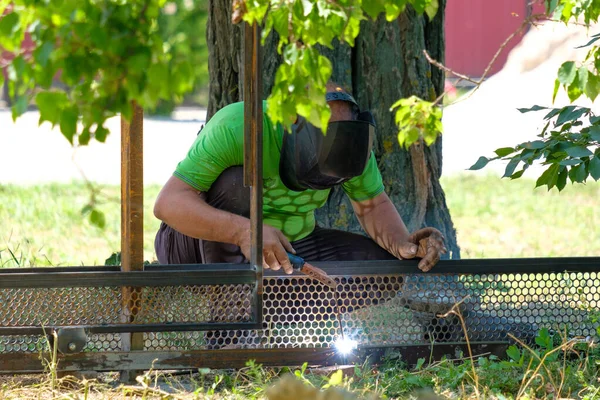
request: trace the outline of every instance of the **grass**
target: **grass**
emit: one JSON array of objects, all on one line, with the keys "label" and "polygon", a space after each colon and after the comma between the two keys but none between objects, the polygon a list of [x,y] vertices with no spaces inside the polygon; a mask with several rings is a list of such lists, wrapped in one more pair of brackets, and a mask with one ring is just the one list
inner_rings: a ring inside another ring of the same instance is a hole
[{"label": "grass", "polygon": [[513,181],[500,179],[492,176],[482,177],[464,175],[459,177],[443,178],[442,183],[446,193],[447,201],[457,232],[458,242],[462,250],[462,258],[499,258],[593,256],[600,256],[600,209],[598,201],[600,197],[600,185],[592,181],[587,185],[570,185],[560,194],[556,189],[549,192],[543,188],[534,189],[534,181],[522,179]]},{"label": "grass", "polygon": [[[447,201],[457,232],[463,258],[498,258],[589,256],[600,255],[600,208],[598,204],[600,185],[594,184],[570,186],[560,193],[539,188],[534,190],[534,183],[530,180],[507,181],[491,176],[487,177],[462,175],[442,179]],[[93,225],[81,211],[89,200],[88,190],[83,183],[54,184],[26,187],[7,185],[0,186],[0,267],[66,265],[102,265],[111,254],[120,249],[120,189],[115,186],[101,186],[98,208],[106,215],[106,226],[103,230]],[[155,257],[153,241],[160,222],[152,214],[153,204],[160,188],[155,185],[145,187],[144,228],[144,252],[146,260],[153,261]]]},{"label": "grass", "polygon": [[[0,399],[122,399],[126,398],[145,399],[240,399],[297,400],[420,399],[600,399],[599,370],[599,352],[596,346],[574,340],[569,340],[543,330],[537,336],[535,349],[523,344],[512,346],[508,349],[506,359],[469,353],[454,359],[444,358],[434,363],[421,358],[416,366],[408,367],[394,352],[388,352],[381,363],[371,364],[368,360],[363,364],[344,369],[330,370],[309,369],[306,364],[298,368],[264,368],[249,360],[245,368],[237,370],[212,370],[200,368],[185,375],[175,376],[150,370],[137,377],[137,385],[119,384],[114,373],[105,374],[97,379],[76,379],[72,377],[59,377],[57,373],[57,351],[46,346],[40,357],[48,372],[33,378],[0,378]],[[452,311],[463,320],[455,307]]]},{"label": "grass", "polygon": [[[10,185],[0,186],[0,221],[3,228],[0,234],[0,266],[9,267],[47,266],[104,265],[105,260],[114,252],[120,250],[120,188],[116,186],[100,186],[102,195],[98,199],[98,209],[104,213],[106,218],[106,226],[102,229],[92,224],[87,216],[81,212],[89,201],[89,191],[83,183],[53,184],[25,187]],[[148,186],[144,192],[144,252],[146,259],[151,261],[155,258],[153,245],[154,235],[160,223],[152,214],[152,206],[160,188],[156,186]]]}]

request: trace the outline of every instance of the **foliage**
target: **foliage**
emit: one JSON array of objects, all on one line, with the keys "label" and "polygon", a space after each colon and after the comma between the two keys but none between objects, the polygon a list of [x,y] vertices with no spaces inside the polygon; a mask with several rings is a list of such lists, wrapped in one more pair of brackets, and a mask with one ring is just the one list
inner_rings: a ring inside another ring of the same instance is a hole
[{"label": "foliage", "polygon": [[[181,58],[187,58],[192,66],[192,76],[193,82],[192,93],[196,93],[201,88],[208,84],[208,47],[206,41],[206,35],[208,12],[208,0],[172,0],[167,2],[158,17],[157,21],[159,33],[169,51],[175,52]],[[156,108],[148,111],[159,114],[170,115],[176,106],[183,100],[181,95],[171,99],[159,100]],[[173,61],[169,65],[170,70],[174,67]]]},{"label": "foliage", "polygon": [[[194,46],[181,44],[181,38],[164,44],[157,21],[166,0],[109,0],[100,2],[93,0],[50,0],[42,2],[34,0],[0,0],[0,15],[5,14],[0,20],[0,46],[16,55],[8,67],[8,89],[13,102],[12,111],[14,120],[26,111],[33,99],[40,111],[40,123],[46,121],[59,126],[62,133],[73,144],[86,145],[92,138],[104,143],[108,132],[104,124],[108,118],[120,114],[131,119],[133,101],[145,108],[155,108],[160,100],[173,101],[191,90],[196,76],[190,55]],[[32,52],[26,52],[22,45],[28,34],[35,45]],[[64,87],[52,87],[53,80],[58,74]]]},{"label": "foliage", "polygon": [[[132,100],[149,110],[167,111],[199,83],[202,69],[206,65],[201,41],[203,28],[193,32],[205,10],[198,5],[207,2],[196,0],[191,8],[185,6],[191,1],[175,0],[176,12],[169,23],[160,11],[166,0],[110,0],[105,2],[66,0],[48,0],[43,7],[35,0],[0,0],[0,13],[9,10],[0,20],[0,45],[17,55],[8,70],[9,89],[13,104],[13,118],[20,116],[34,99],[41,112],[40,123],[46,121],[59,126],[63,134],[70,142],[85,145],[92,139],[104,141],[108,132],[104,125],[107,118],[122,113],[127,119],[132,116]],[[316,50],[316,45],[331,47],[335,38],[352,46],[360,30],[361,21],[384,14],[387,21],[392,21],[409,6],[433,19],[438,9],[438,0],[382,0],[366,2],[351,0],[336,2],[304,0],[250,0],[235,2],[243,11],[245,21],[264,23],[263,40],[273,31],[279,34],[279,50],[284,61],[276,73],[274,88],[268,99],[270,118],[289,127],[298,113],[325,130],[330,113],[324,99],[325,85],[332,73],[331,62]],[[429,144],[439,133],[440,124],[430,123],[426,116],[433,112],[413,112],[419,101],[415,97],[411,104],[397,103],[397,114],[413,116],[403,119],[402,129],[410,133],[403,143],[408,146],[415,136],[423,135]],[[25,33],[30,33],[34,43],[34,52],[30,55],[21,49]],[[59,73],[66,88],[51,88],[52,79]],[[424,103],[423,110],[431,109],[432,104]]]},{"label": "foliage", "polygon": [[442,132],[442,125],[441,121],[442,113],[441,109],[433,102],[421,100],[415,96],[411,96],[410,98],[398,100],[391,108],[391,110],[398,108],[395,117],[395,122],[399,129],[398,138],[399,145],[408,149],[412,144],[416,142],[422,137],[428,146],[434,143],[437,138],[438,134]]},{"label": "foliage", "polygon": [[[590,175],[596,182],[600,177],[600,119],[589,108],[572,106],[549,109],[545,107],[535,106],[528,109],[519,109],[522,113],[545,110],[549,110],[544,118],[547,122],[542,132],[538,135],[541,139],[522,143],[513,148],[509,147],[496,149],[496,157],[490,158],[482,157],[469,169],[476,170],[483,168],[489,161],[501,159],[508,161],[503,177],[514,179],[521,177],[527,168],[538,160],[543,160],[542,165],[549,165],[543,174],[537,179],[536,187],[546,185],[550,191],[554,186],[560,191],[564,189],[568,179],[573,183],[583,183]],[[582,118],[587,118],[590,124],[583,126]],[[516,171],[520,164],[523,168]]]},{"label": "foliage", "polygon": [[[549,108],[535,105],[527,109],[519,109],[522,113],[534,111],[549,110],[543,119],[547,121],[540,135],[541,139],[520,144],[512,148],[500,148],[495,151],[497,157],[489,158],[481,156],[470,169],[475,170],[485,167],[489,161],[501,159],[508,162],[503,178],[519,179],[528,167],[538,160],[548,167],[536,181],[536,187],[546,185],[550,191],[555,186],[560,192],[566,187],[567,179],[574,183],[584,183],[590,175],[596,182],[600,177],[600,117],[595,116],[589,108],[572,105],[560,108]],[[600,47],[596,44],[600,38],[600,32],[591,36],[591,40],[578,48],[590,47],[585,58],[579,65],[574,61],[566,61],[558,68],[552,99],[553,103],[560,88],[565,90],[571,103],[584,96],[593,102],[600,92]],[[600,2],[593,0],[545,0],[547,14],[552,15],[554,19],[566,23],[582,23],[589,27],[600,18]],[[515,171],[522,162],[522,170]]]},{"label": "foliage", "polygon": [[[316,44],[331,48],[334,38],[353,46],[359,33],[361,21],[370,18],[375,19],[383,13],[388,22],[396,19],[407,6],[412,6],[418,14],[426,13],[431,20],[437,12],[438,0],[399,0],[387,1],[383,0],[364,2],[357,0],[346,0],[337,2],[302,0],[285,1],[277,0],[247,0],[243,6],[243,19],[250,24],[264,20],[263,41],[273,31],[277,32],[279,37],[278,50],[283,57],[283,63],[276,73],[274,87],[268,99],[268,112],[271,120],[290,126],[297,114],[302,115],[313,124],[325,130],[331,112],[325,102],[325,84],[331,76],[332,70],[330,61],[316,50]],[[434,141],[440,131],[441,124],[432,122],[430,116],[441,117],[441,111],[431,109],[435,106],[414,97],[406,101],[400,101],[391,108],[397,108],[396,120],[401,122],[399,137],[403,139],[403,145],[409,146],[423,136],[428,144]]]}]

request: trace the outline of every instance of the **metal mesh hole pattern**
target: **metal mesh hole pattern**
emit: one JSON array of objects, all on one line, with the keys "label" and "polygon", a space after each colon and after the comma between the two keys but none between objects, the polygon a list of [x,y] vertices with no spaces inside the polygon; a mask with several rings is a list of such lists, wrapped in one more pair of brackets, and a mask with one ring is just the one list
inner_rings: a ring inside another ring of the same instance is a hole
[{"label": "metal mesh hole pattern", "polygon": [[0,336],[0,353],[37,353],[46,350],[48,347],[45,337],[38,335],[21,335],[17,336]]},{"label": "metal mesh hole pattern", "polygon": [[103,333],[101,334],[94,334],[88,335],[86,347],[85,346],[84,351],[91,352],[100,352],[117,351],[121,351],[122,347],[121,336],[119,333]]},{"label": "metal mesh hole pattern", "polygon": [[[333,276],[338,284],[337,292],[305,276],[268,277],[264,278],[263,309],[263,330],[225,330],[201,332],[154,332],[142,334],[145,350],[196,350],[201,349],[331,347],[340,336],[340,319],[345,336],[354,339],[361,345],[382,346],[386,345],[429,344],[433,342],[465,342],[465,333],[457,316],[449,312],[456,303],[464,319],[471,342],[506,341],[508,332],[529,343],[541,327],[567,333],[571,336],[594,336],[597,325],[589,320],[589,309],[600,310],[600,272],[580,273],[564,273],[451,275],[447,274],[383,275]],[[207,286],[192,286],[144,288],[128,298],[137,308],[137,323],[161,323],[167,321],[244,321],[250,316],[251,287],[247,285]],[[3,305],[10,298],[19,300],[18,304],[0,309],[2,325],[12,321],[27,322],[36,321],[30,308],[44,309],[45,318],[63,321],[118,321],[123,297],[122,291],[97,289],[77,290],[66,297],[69,302],[60,306],[65,289],[39,290],[39,295],[30,294],[33,289],[8,289],[0,291]],[[32,351],[36,336],[0,336],[0,352]],[[120,336],[115,334],[90,335],[86,351],[113,351],[121,348]],[[116,316],[101,314],[116,307]],[[68,309],[76,304],[73,311]]]},{"label": "metal mesh hole pattern", "polygon": [[600,309],[600,273],[548,273],[544,274],[501,274],[455,275],[438,274],[337,276],[337,292],[307,277],[269,277],[264,280],[263,308],[264,330],[191,332],[148,334],[145,343],[147,350],[165,350],[181,344],[186,349],[331,347],[341,335],[336,311],[339,310],[344,336],[355,340],[361,345],[379,346],[417,344],[427,345],[433,342],[465,342],[465,333],[458,315],[449,312],[455,304],[465,322],[470,340],[474,342],[509,341],[508,333],[527,342],[531,342],[541,327],[563,332],[567,329],[571,336],[589,336],[595,334],[596,325],[589,320],[587,308]]},{"label": "metal mesh hole pattern", "polygon": [[0,326],[13,327],[36,326],[75,325],[98,325],[119,323],[121,304],[121,294],[119,288],[93,287],[69,288],[0,289],[0,305],[9,305],[0,307]]},{"label": "metal mesh hole pattern", "polygon": [[250,320],[252,291],[250,285],[187,285],[177,286],[129,288],[107,287],[49,288],[23,289],[0,289],[0,327],[52,326],[79,326],[131,324],[211,322],[237,322]]}]

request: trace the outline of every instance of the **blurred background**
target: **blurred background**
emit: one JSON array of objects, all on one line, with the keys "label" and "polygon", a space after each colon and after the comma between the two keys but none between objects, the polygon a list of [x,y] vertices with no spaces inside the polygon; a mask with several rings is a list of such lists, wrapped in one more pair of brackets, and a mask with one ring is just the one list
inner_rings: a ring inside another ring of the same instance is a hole
[{"label": "blurred background", "polygon": [[[534,139],[543,126],[541,113],[520,114],[516,108],[537,105],[552,106],[552,92],[558,68],[566,60],[582,60],[587,49],[575,49],[599,30],[550,22],[524,28],[523,23],[529,16],[543,12],[542,7],[533,6],[526,0],[505,0],[498,2],[475,0],[454,0],[448,2],[446,10],[446,66],[477,81],[486,74],[484,83],[478,89],[471,83],[447,74],[443,142],[443,186],[464,258],[596,256],[600,254],[600,187],[595,181],[567,186],[562,193],[534,187],[541,170],[533,167],[519,180],[500,179],[505,166],[495,162],[480,171],[466,171],[480,156],[490,156],[495,149]],[[111,132],[105,144],[95,142],[80,148],[72,148],[59,132],[48,124],[38,125],[39,114],[32,108],[13,124],[5,87],[0,100],[0,267],[43,265],[103,265],[111,254],[120,249],[120,150],[119,119],[111,119],[107,125]],[[159,223],[152,214],[153,203],[159,190],[185,154],[205,120],[208,89],[208,51],[206,43],[208,0],[175,0],[167,3],[158,20],[164,42],[194,56],[195,89],[178,104],[163,101],[154,110],[146,110],[144,127],[145,235],[145,256],[148,261],[154,261],[153,238]],[[90,201],[90,184],[97,207],[104,213],[103,221],[92,221],[81,211]],[[569,104],[566,94],[560,91],[553,106]],[[0,50],[0,66],[10,62],[10,54]],[[487,66],[504,43],[496,61],[486,73]],[[581,100],[576,103],[597,109],[597,105]],[[506,39],[521,27],[519,33],[505,43]]]}]

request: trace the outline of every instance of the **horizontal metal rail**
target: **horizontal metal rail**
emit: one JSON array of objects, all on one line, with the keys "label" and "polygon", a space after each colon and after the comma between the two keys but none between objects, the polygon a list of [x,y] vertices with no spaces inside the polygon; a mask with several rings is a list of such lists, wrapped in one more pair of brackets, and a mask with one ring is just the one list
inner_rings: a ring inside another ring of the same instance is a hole
[{"label": "horizontal metal rail", "polygon": [[[263,326],[261,322],[245,322],[233,323],[204,322],[200,323],[174,323],[152,324],[118,324],[96,325],[78,325],[75,327],[84,329],[88,334],[103,333],[145,332],[180,331],[239,330],[261,329]],[[53,330],[61,328],[61,326],[52,326],[44,327],[26,326],[20,327],[0,327],[0,335],[39,335],[50,334]]]},{"label": "horizontal metal rail", "polygon": [[[568,257],[563,258],[523,258],[489,259],[442,260],[430,271],[425,273],[417,268],[418,260],[392,260],[354,261],[310,262],[320,268],[332,275],[358,275],[381,274],[458,274],[465,275],[488,274],[514,274],[537,273],[586,272],[600,272],[600,257]],[[268,271],[265,275],[282,275],[281,272]]]},{"label": "horizontal metal rail", "polygon": [[[488,274],[506,274],[580,272],[600,272],[600,257],[566,257],[562,258],[522,258],[488,259],[440,260],[432,271],[425,273],[417,268],[418,260],[327,261],[315,261],[310,263],[333,275],[403,274],[460,274],[465,275]],[[34,274],[40,274],[48,277],[51,282],[59,277],[58,273],[71,273],[79,276],[83,273],[105,273],[114,272],[114,275],[97,275],[93,278],[103,279],[107,278],[119,280],[117,286],[131,286],[130,282],[124,283],[125,274],[139,274],[134,276],[148,276],[151,283],[151,272],[158,272],[163,279],[182,271],[197,272],[198,276],[213,277],[220,279],[237,275],[244,276],[244,282],[226,282],[230,283],[248,283],[247,279],[255,269],[248,264],[161,265],[152,264],[146,266],[142,272],[121,272],[119,267],[108,266],[49,267],[0,269],[0,288],[27,287],[25,283],[15,283],[16,279],[11,279],[11,274],[30,274],[18,279],[36,279]],[[265,276],[290,277],[280,271],[265,270]],[[67,282],[68,275],[61,275],[61,282]],[[207,284],[221,284],[214,281],[206,281]],[[59,287],[68,287],[70,284],[62,283]],[[74,286],[82,286],[78,280]],[[142,286],[152,286],[147,283]],[[168,285],[163,282],[160,286]]]},{"label": "horizontal metal rail", "polygon": [[[440,344],[432,346],[427,345],[399,346],[359,349],[350,355],[345,356],[330,348],[261,349],[234,349],[212,350],[107,352],[80,353],[69,355],[59,355],[57,369],[61,371],[92,371],[141,370],[148,369],[151,365],[154,370],[170,370],[193,369],[210,366],[215,369],[243,368],[249,359],[264,366],[286,366],[301,365],[306,362],[310,366],[352,365],[363,361],[368,357],[371,362],[376,362],[382,359],[387,351],[393,350],[401,354],[403,361],[410,365],[415,365],[419,358],[440,360],[444,355],[453,360],[459,353],[468,354],[467,344]],[[0,374],[19,372],[31,373],[42,372],[44,367],[39,354],[14,354],[0,354]],[[474,356],[493,354],[499,357],[505,357],[506,343],[471,343],[471,349]]]},{"label": "horizontal metal rail", "polygon": [[155,286],[248,284],[254,284],[256,279],[256,272],[249,266],[238,266],[234,268],[228,264],[222,267],[213,265],[209,268],[205,266],[198,266],[194,268],[182,268],[178,269],[165,266],[161,269],[150,268],[144,271],[120,271],[116,269],[105,270],[95,269],[88,271],[86,267],[63,267],[59,269],[45,268],[11,269],[0,270],[0,288],[4,289],[21,288],[47,288],[70,287],[132,287]]}]

